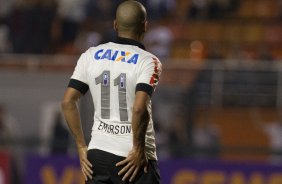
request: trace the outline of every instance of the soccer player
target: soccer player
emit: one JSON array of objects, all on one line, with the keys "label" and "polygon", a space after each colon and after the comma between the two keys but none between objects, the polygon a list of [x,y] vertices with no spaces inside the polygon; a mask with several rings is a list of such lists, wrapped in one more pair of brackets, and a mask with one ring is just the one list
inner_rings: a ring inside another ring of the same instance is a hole
[{"label": "soccer player", "polygon": [[[160,183],[159,169],[157,163],[156,149],[152,117],[151,104],[151,97],[158,83],[161,72],[161,64],[157,57],[145,50],[144,46],[140,43],[147,28],[146,11],[143,5],[136,1],[130,0],[122,3],[118,6],[114,23],[114,28],[118,34],[117,42],[111,42],[94,47],[89,48],[79,59],[70,81],[62,102],[62,107],[66,121],[76,141],[82,172],[86,180],[86,184],[114,183],[155,184]],[[95,109],[91,140],[87,148],[81,126],[80,118],[76,103],[82,95],[86,93],[90,89]]]}]

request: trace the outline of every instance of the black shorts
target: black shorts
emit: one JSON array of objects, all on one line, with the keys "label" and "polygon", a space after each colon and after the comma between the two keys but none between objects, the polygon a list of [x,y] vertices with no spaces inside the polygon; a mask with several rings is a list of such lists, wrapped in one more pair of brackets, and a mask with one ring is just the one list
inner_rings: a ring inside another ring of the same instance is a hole
[{"label": "black shorts", "polygon": [[88,159],[91,163],[93,165],[92,170],[93,168],[93,175],[92,180],[88,179],[85,184],[160,184],[160,179],[159,168],[156,160],[149,160],[148,165],[148,172],[146,173],[145,174],[143,170],[140,170],[133,182],[126,182],[122,181],[122,176],[119,176],[118,173],[122,168],[122,166],[118,167],[114,165],[126,158],[124,157],[118,156],[107,152],[96,149],[93,149],[88,151],[87,155]]}]

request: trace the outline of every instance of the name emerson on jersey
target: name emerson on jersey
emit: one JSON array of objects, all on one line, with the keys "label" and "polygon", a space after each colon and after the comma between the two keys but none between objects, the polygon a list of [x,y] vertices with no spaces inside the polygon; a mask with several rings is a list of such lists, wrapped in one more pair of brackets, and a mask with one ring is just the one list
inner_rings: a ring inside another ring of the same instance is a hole
[{"label": "name emerson on jersey", "polygon": [[132,125],[116,124],[114,125],[105,123],[105,122],[100,121],[100,123],[97,128],[97,130],[111,134],[116,135],[120,135],[131,134],[132,129],[131,126]]},{"label": "name emerson on jersey", "polygon": [[117,50],[107,49],[101,49],[95,52],[94,57],[96,60],[109,60],[119,62],[124,62],[128,63],[137,64],[138,58],[139,58],[139,54],[135,53],[134,54],[130,52],[126,51]]}]

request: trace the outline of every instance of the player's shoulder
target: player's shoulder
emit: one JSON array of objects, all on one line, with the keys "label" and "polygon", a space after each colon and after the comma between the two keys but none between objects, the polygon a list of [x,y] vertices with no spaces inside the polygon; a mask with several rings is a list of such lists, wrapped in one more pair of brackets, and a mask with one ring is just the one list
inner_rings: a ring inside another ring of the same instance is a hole
[{"label": "player's shoulder", "polygon": [[154,66],[158,66],[158,68],[162,68],[162,64],[159,58],[155,55],[147,51],[146,50],[147,54],[144,59],[144,62],[148,62],[154,65]]},{"label": "player's shoulder", "polygon": [[140,52],[143,57],[142,58],[143,61],[145,62],[149,61],[160,64],[161,66],[161,62],[160,60],[157,56],[150,52],[142,49],[140,49]]},{"label": "player's shoulder", "polygon": [[98,44],[100,45],[90,47],[86,50],[81,55],[86,57],[87,58],[92,58],[93,55],[98,51],[102,49],[108,48],[109,47],[109,43],[104,43],[102,44]]},{"label": "player's shoulder", "polygon": [[110,42],[106,43],[100,44],[96,46],[94,46],[89,48],[86,52],[91,53],[96,52],[96,51],[104,48],[108,48],[110,44]]}]

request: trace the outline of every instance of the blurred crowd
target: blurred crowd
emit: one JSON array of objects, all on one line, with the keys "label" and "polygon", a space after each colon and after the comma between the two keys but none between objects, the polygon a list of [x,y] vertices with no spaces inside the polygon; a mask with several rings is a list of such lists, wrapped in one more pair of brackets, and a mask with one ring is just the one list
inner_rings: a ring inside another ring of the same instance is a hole
[{"label": "blurred crowd", "polygon": [[[264,1],[260,1],[255,4],[251,1],[229,0],[226,1],[220,0],[140,0],[146,7],[148,12],[149,26],[149,30],[144,41],[148,51],[153,52],[161,58],[171,57],[178,58],[195,59],[199,58],[220,59],[224,58],[231,59],[247,59],[256,60],[260,59],[269,60],[282,58],[282,49],[277,47],[281,35],[280,24],[276,24],[281,16],[281,6],[282,4],[280,0]],[[0,53],[35,54],[78,54],[84,51],[89,47],[105,42],[114,40],[116,36],[114,30],[112,29],[115,9],[122,0],[11,0],[8,1],[0,0]],[[194,24],[202,21],[203,25]],[[226,30],[222,32],[222,25]],[[210,26],[211,22],[216,24]],[[276,26],[269,25],[269,22]]]},{"label": "blurred crowd", "polygon": [[[0,0],[0,53],[19,53],[48,54],[55,53],[76,54],[81,52],[90,46],[94,46],[100,43],[111,40],[116,36],[112,28],[115,10],[117,6],[123,0],[118,0],[114,1],[110,0],[39,0],[12,0],[8,1]],[[174,10],[176,5],[174,0],[169,0],[161,1],[157,0],[151,1],[143,0],[142,2],[147,6],[151,20],[155,20],[161,17],[165,17]]]}]

